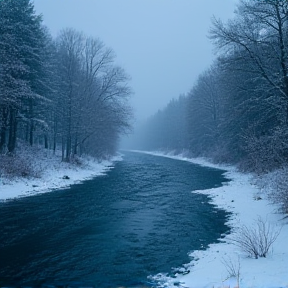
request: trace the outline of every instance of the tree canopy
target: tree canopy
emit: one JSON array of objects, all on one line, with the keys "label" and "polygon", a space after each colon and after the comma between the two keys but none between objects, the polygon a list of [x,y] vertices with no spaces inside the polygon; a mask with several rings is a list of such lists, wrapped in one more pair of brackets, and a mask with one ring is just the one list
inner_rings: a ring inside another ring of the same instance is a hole
[{"label": "tree canopy", "polygon": [[[194,156],[206,156],[218,161],[225,161],[230,163],[239,164],[242,168],[259,172],[270,171],[288,163],[288,12],[288,2],[284,0],[241,0],[235,12],[234,18],[225,23],[217,19],[213,19],[209,37],[215,44],[217,58],[211,66],[199,76],[195,85],[185,96],[173,101],[173,112],[170,104],[147,122],[139,132],[142,138],[146,139],[146,145],[142,149],[166,149],[180,152],[184,150]],[[164,139],[168,135],[172,142],[164,141],[160,142],[156,139]],[[167,147],[166,143],[172,144]]]},{"label": "tree canopy", "polygon": [[47,149],[55,150],[59,148],[62,152],[62,160],[70,161],[77,154],[85,153],[98,157],[102,157],[113,154],[116,149],[119,136],[130,129],[131,109],[128,102],[131,90],[128,84],[129,78],[124,70],[115,64],[115,55],[112,49],[106,47],[102,41],[96,38],[88,37],[81,32],[71,28],[63,29],[55,40],[42,23],[42,17],[35,13],[33,3],[29,0],[6,0],[0,2],[0,153],[14,153],[18,143],[23,142],[32,145],[42,145]]}]

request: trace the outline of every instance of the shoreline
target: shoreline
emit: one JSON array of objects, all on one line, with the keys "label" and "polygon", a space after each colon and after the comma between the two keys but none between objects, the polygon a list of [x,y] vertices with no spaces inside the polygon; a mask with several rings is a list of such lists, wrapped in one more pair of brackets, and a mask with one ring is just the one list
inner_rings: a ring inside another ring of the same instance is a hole
[{"label": "shoreline", "polygon": [[[164,284],[162,287],[175,287],[176,282],[178,287],[201,288],[205,287],[209,288],[238,287],[237,280],[235,277],[229,277],[227,263],[232,263],[236,269],[239,265],[240,273],[240,287],[255,287],[259,288],[284,287],[288,287],[288,249],[287,245],[288,233],[287,219],[284,219],[283,214],[278,213],[278,206],[270,202],[267,196],[253,182],[253,175],[239,172],[232,166],[213,164],[202,158],[193,159],[180,155],[165,154],[161,152],[148,152],[144,151],[143,153],[185,161],[203,166],[226,170],[224,175],[231,181],[220,187],[206,190],[192,191],[192,193],[198,193],[208,195],[211,199],[211,203],[217,207],[231,213],[231,216],[226,223],[231,229],[231,233],[223,238],[219,239],[220,243],[210,244],[206,250],[197,250],[189,254],[194,260],[184,265],[185,270],[191,271],[185,275],[177,274],[175,279],[159,274],[153,277]],[[259,216],[276,229],[282,229],[266,258],[253,259],[248,257],[242,250],[230,242],[228,238],[235,234],[238,226],[245,225],[250,228]]]},{"label": "shoreline", "polygon": [[16,178],[12,180],[4,179],[0,179],[0,202],[9,201],[15,199],[52,192],[59,189],[69,188],[71,185],[80,183],[83,181],[91,179],[98,176],[105,175],[106,172],[114,168],[114,163],[122,160],[122,156],[118,155],[113,157],[109,160],[98,161],[92,158],[83,158],[83,163],[79,166],[72,164],[61,162],[57,159],[48,160],[51,167],[44,169],[43,174],[38,178]]},{"label": "shoreline", "polygon": [[[224,175],[231,180],[220,187],[204,190],[193,191],[190,193],[200,193],[209,196],[212,204],[219,208],[232,213],[226,223],[231,229],[231,234],[219,239],[220,243],[210,244],[206,250],[197,250],[189,254],[194,260],[182,266],[190,273],[185,275],[177,273],[175,279],[162,274],[158,274],[152,277],[159,283],[164,283],[159,287],[174,288],[176,282],[178,287],[187,288],[210,288],[237,287],[236,277],[229,277],[226,263],[230,261],[236,266],[240,263],[240,288],[271,288],[288,287],[288,219],[284,219],[284,215],[277,212],[278,206],[271,203],[255,183],[252,174],[240,173],[232,166],[213,164],[202,158],[193,159],[180,155],[165,154],[161,152],[133,151],[136,152],[175,159],[227,171]],[[41,194],[68,187],[74,184],[102,175],[114,167],[113,163],[122,160],[121,156],[117,156],[108,161],[99,162],[87,158],[82,166],[72,166],[65,163],[58,164],[45,172],[40,179],[20,179],[13,181],[9,184],[4,184],[0,178],[0,202],[12,199]],[[265,258],[254,259],[250,258],[237,247],[229,242],[229,238],[241,224],[249,226],[259,217],[266,219],[274,228],[282,227],[281,232],[273,245],[271,253]],[[66,174],[70,179],[62,179]]]}]

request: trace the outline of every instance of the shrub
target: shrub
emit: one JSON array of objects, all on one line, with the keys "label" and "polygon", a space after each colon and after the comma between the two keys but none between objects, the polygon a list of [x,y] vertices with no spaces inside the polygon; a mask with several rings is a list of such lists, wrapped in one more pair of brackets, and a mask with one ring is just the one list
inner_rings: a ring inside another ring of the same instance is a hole
[{"label": "shrub", "polygon": [[228,276],[226,280],[230,278],[235,278],[237,281],[237,287],[239,288],[240,286],[240,276],[241,266],[239,256],[236,262],[234,259],[234,261],[230,258],[223,258],[222,261],[223,265],[224,265],[228,274]]},{"label": "shrub", "polygon": [[36,147],[30,147],[21,143],[21,145],[19,144],[14,154],[0,154],[0,175],[8,179],[12,179],[16,177],[27,177],[25,178],[34,177],[38,177],[42,174],[42,169],[41,164],[36,163],[38,159],[41,155],[39,151],[41,151]]},{"label": "shrub", "polygon": [[269,197],[272,202],[278,204],[280,207],[280,212],[286,214],[288,214],[288,167],[286,166],[285,166],[281,168],[265,174],[260,176],[256,179],[256,185],[262,189],[260,190],[262,190],[267,193]]},{"label": "shrub", "polygon": [[249,227],[245,225],[242,225],[236,234],[236,235],[229,239],[235,244],[235,245],[239,247],[251,257],[253,257],[256,259],[260,257],[266,257],[272,245],[275,241],[280,233],[281,229],[275,229],[271,224],[259,217],[253,227]]}]

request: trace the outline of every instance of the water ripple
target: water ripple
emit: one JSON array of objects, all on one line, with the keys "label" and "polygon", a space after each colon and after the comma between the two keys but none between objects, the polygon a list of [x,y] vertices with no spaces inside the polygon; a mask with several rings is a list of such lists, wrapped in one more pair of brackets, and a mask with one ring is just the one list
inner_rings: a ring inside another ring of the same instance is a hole
[{"label": "water ripple", "polygon": [[228,215],[210,204],[207,196],[191,193],[191,191],[212,188],[226,181],[221,170],[201,167],[187,162],[137,153],[126,153],[123,161],[116,164],[115,168],[103,176],[75,185],[71,188],[0,204],[0,286],[27,285],[41,287],[55,286],[76,287],[90,285],[97,287],[120,287],[155,286],[146,277],[160,273],[171,273],[173,267],[179,267],[190,260],[188,254],[191,250],[200,249],[215,241],[229,229],[224,224]]}]

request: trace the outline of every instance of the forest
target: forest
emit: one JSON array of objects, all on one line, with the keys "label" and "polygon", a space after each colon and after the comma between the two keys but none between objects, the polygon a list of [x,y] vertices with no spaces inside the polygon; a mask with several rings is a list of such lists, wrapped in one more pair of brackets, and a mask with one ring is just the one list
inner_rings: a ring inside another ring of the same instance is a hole
[{"label": "forest", "polygon": [[132,112],[128,102],[131,91],[129,84],[129,77],[124,70],[115,63],[116,54],[99,39],[87,36],[73,28],[67,28],[60,31],[57,37],[53,38],[43,23],[41,15],[36,15],[32,0],[6,0],[0,2],[0,152],[1,162],[4,163],[5,157],[16,157],[20,147],[42,147],[52,152],[61,151],[62,161],[71,162],[78,155],[88,154],[99,159],[106,157],[115,153],[120,135],[130,130],[130,123]]},{"label": "forest", "polygon": [[199,76],[195,84],[189,92],[170,102],[165,109],[159,111],[139,128],[136,146],[141,149],[174,151],[178,152],[187,151],[193,156],[205,156],[220,162],[236,164],[244,170],[255,171],[259,173],[270,171],[286,165],[288,160],[288,10],[288,2],[284,0],[244,0],[239,3],[233,18],[226,23],[214,18],[208,35],[214,44],[217,57],[213,64]]},{"label": "forest", "polygon": [[284,0],[241,0],[234,13],[234,17],[225,23],[215,18],[212,21],[209,36],[215,47],[216,57],[211,66],[200,75],[190,91],[174,99],[163,109],[159,111],[138,127],[137,134],[129,144],[135,149],[146,150],[155,150],[184,155],[190,157],[204,157],[213,162],[231,164],[246,172],[251,172],[258,177],[257,185],[267,192],[273,202],[278,203],[285,214],[288,210],[288,56],[288,2]]}]

